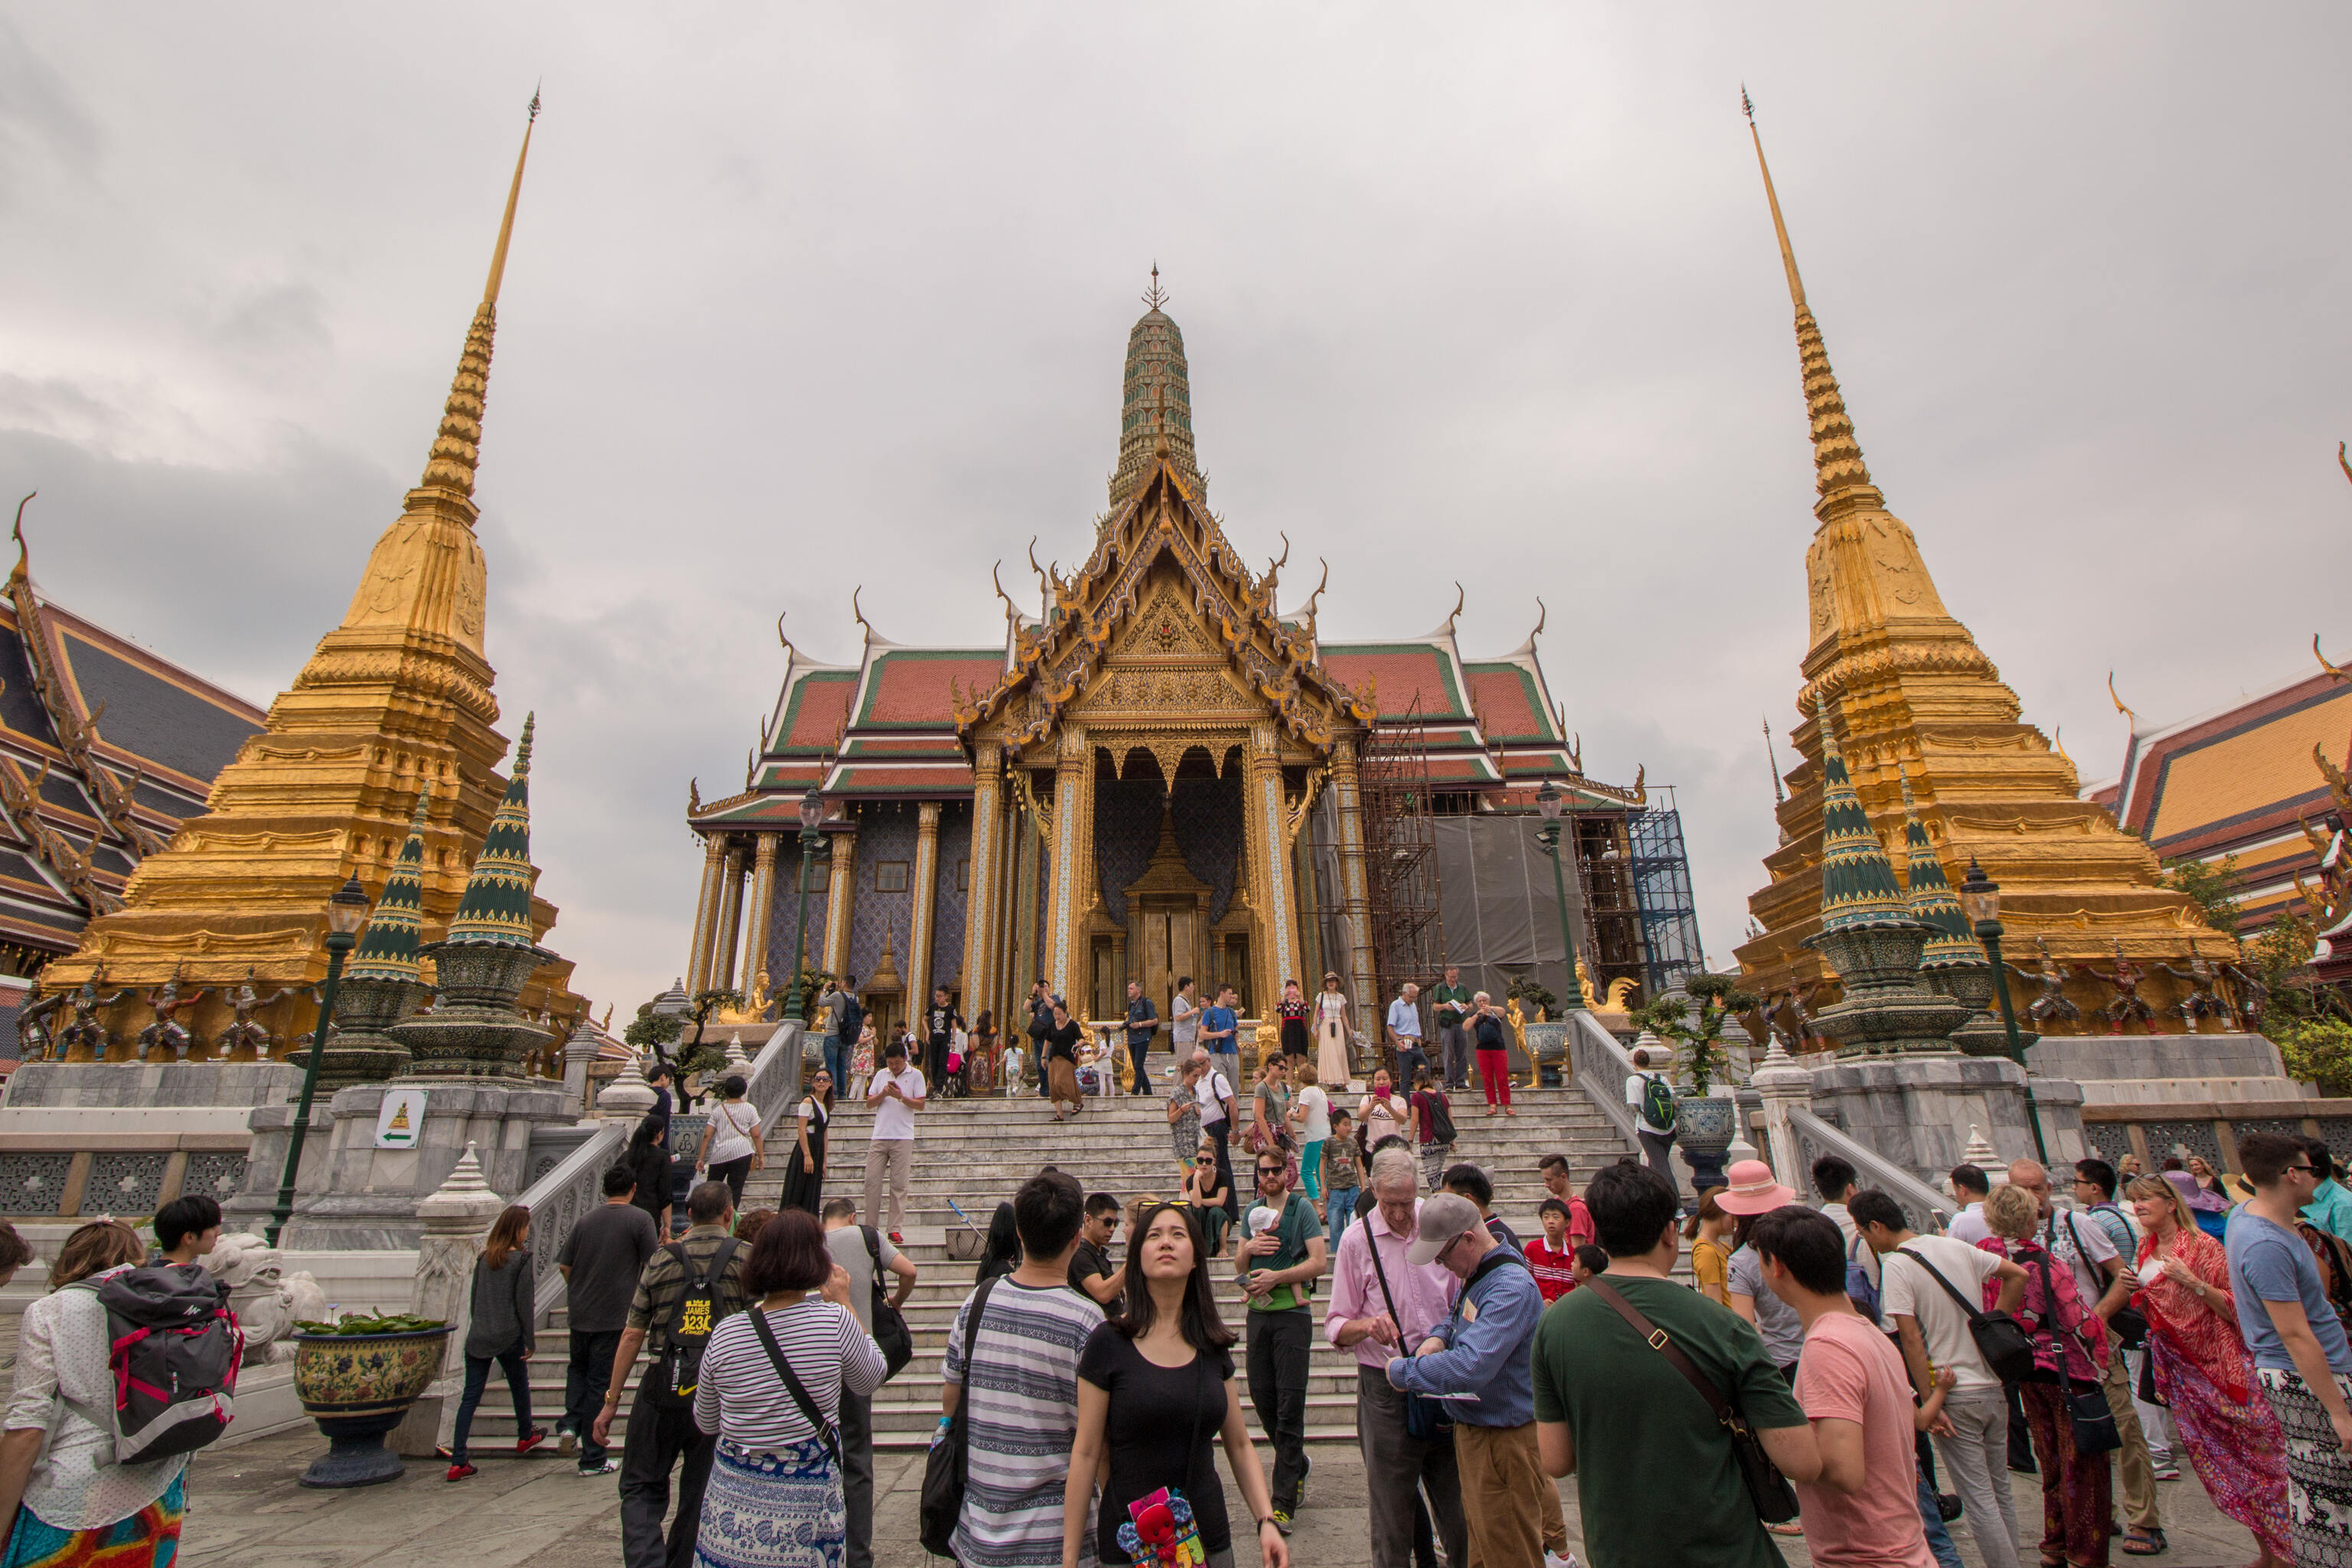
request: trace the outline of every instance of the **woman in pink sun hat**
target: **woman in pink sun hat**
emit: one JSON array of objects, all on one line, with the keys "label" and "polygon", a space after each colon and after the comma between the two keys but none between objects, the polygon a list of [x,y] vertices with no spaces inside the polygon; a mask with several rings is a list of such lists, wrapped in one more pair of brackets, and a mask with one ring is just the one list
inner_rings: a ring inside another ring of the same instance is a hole
[{"label": "woman in pink sun hat", "polygon": [[[1777,1181],[1769,1166],[1759,1159],[1733,1163],[1727,1173],[1727,1187],[1715,1199],[1722,1212],[1736,1216],[1727,1284],[1731,1308],[1758,1329],[1769,1358],[1792,1386],[1804,1339],[1803,1321],[1764,1281],[1760,1258],[1748,1239],[1758,1216],[1798,1201],[1796,1192]],[[1765,1527],[1775,1535],[1801,1535],[1802,1526],[1792,1521]]]},{"label": "woman in pink sun hat", "polygon": [[1717,1199],[1718,1206],[1727,1213],[1745,1217],[1757,1215],[1798,1201],[1796,1192],[1777,1181],[1769,1164],[1759,1159],[1735,1162],[1727,1170],[1726,1190]]}]

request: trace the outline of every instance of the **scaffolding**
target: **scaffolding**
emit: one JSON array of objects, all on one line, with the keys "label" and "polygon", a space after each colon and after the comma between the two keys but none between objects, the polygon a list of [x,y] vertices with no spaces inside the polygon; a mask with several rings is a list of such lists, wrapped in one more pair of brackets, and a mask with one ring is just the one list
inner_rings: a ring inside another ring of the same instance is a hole
[{"label": "scaffolding", "polygon": [[1704,969],[1704,961],[1683,834],[1671,790],[1666,790],[1661,803],[1632,816],[1627,822],[1634,893],[1645,951],[1649,994],[1654,997]]},{"label": "scaffolding", "polygon": [[[1406,981],[1425,982],[1433,973],[1444,942],[1439,910],[1439,878],[1424,723],[1418,695],[1402,719],[1377,726],[1364,752],[1360,775],[1369,906],[1367,920],[1378,997],[1392,996]],[[1379,1059],[1389,1061],[1384,1042]]]}]

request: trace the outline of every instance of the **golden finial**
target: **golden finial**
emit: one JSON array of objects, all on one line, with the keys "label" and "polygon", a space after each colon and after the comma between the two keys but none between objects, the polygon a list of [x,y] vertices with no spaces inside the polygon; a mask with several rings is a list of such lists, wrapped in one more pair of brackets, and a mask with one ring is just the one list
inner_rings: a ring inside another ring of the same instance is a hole
[{"label": "golden finial", "polygon": [[1167,302],[1170,297],[1160,283],[1160,272],[1155,258],[1150,270],[1151,283],[1143,300],[1150,309],[1160,311]]},{"label": "golden finial", "polygon": [[496,305],[509,249],[531,129],[541,103],[535,91],[481,302],[471,322],[419,488],[447,492],[470,502],[474,487],[496,321]]},{"label": "golden finial", "polygon": [[776,625],[777,634],[781,647],[788,652],[795,651],[783,628],[783,624],[787,611],[780,611]]},{"label": "golden finial", "polygon": [[484,293],[484,304],[495,305],[499,292],[525,165],[531,130],[541,109],[541,98],[537,87],[528,108],[526,132],[517,161]]},{"label": "golden finial", "polygon": [[1751,130],[1751,139],[1755,146],[1783,260],[1792,303],[1798,310],[1804,311],[1807,306],[1801,281],[1767,162],[1760,144],[1760,136],[1756,124],[1752,102],[1743,84],[1741,90],[1742,105]]},{"label": "golden finial", "polygon": [[2132,719],[2136,724],[2137,714],[2122,701],[2116,691],[2114,671],[2110,669],[2107,679],[2107,686],[2111,699],[2116,711]]},{"label": "golden finial", "polygon": [[[1785,794],[1772,743],[1772,733],[1769,728],[1769,716],[1762,720],[1763,734],[1767,743],[1768,758],[1775,796],[1776,805],[1785,804]],[[1743,87],[1743,102],[1747,97]]]}]

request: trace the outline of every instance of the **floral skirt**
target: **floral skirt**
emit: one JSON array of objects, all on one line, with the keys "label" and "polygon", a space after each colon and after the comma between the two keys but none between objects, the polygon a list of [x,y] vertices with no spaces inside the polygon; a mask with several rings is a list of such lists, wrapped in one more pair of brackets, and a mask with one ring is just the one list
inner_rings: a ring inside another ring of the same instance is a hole
[{"label": "floral skirt", "polygon": [[777,1453],[755,1452],[724,1438],[717,1445],[702,1503],[694,1561],[695,1568],[840,1568],[845,1558],[846,1514],[842,1478],[821,1440],[812,1439]]},{"label": "floral skirt", "polygon": [[[2257,1373],[2263,1392],[2284,1433],[2293,1558],[2298,1568],[2346,1568],[2352,1563],[2352,1460],[2338,1447],[2326,1409],[2301,1377],[2291,1371],[2260,1367]],[[2339,1373],[2336,1378],[2338,1388],[2352,1398],[2352,1378]]]},{"label": "floral skirt", "polygon": [[156,1501],[124,1520],[108,1525],[76,1531],[60,1530],[43,1522],[28,1510],[20,1510],[0,1561],[0,1568],[168,1568],[175,1562],[184,1510],[184,1471]]},{"label": "floral skirt", "polygon": [[[2248,1404],[2238,1405],[2193,1361],[2176,1352],[2168,1341],[2152,1336],[2153,1381],[2171,1409],[2173,1422],[2195,1471],[2216,1507],[2255,1534],[2258,1543],[2278,1557],[2292,1559],[2286,1443],[2276,1416],[2260,1390],[2251,1390]],[[2250,1358],[2240,1371],[2249,1384],[2256,1380]]]}]

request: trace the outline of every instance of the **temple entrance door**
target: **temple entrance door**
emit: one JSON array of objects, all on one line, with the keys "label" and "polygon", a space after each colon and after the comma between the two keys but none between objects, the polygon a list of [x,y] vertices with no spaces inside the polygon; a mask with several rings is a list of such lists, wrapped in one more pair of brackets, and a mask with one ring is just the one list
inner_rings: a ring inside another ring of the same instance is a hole
[{"label": "temple entrance door", "polygon": [[1143,982],[1145,994],[1152,998],[1163,1022],[1172,1018],[1172,1001],[1179,980],[1187,975],[1205,980],[1199,965],[1200,910],[1194,898],[1176,900],[1146,899],[1141,903],[1142,962],[1132,976]]}]

